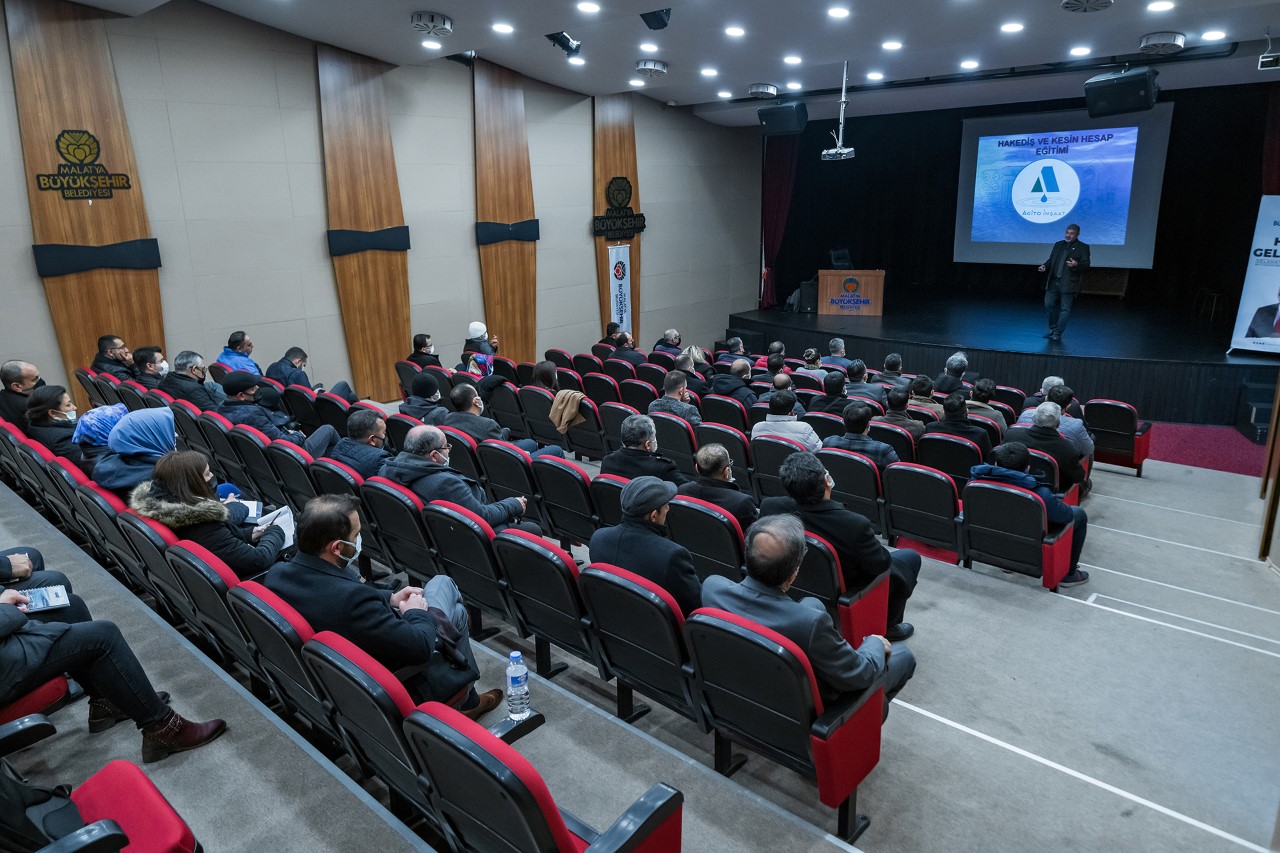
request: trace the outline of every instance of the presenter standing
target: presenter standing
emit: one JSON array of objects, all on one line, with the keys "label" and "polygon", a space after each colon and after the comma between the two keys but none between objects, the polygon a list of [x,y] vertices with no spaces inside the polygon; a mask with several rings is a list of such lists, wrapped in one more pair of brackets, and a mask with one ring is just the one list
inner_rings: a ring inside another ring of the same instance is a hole
[{"label": "presenter standing", "polygon": [[1055,243],[1048,260],[1038,268],[1039,273],[1047,273],[1045,289],[1045,306],[1048,316],[1049,331],[1043,336],[1054,342],[1059,342],[1067,325],[1074,301],[1081,289],[1083,272],[1090,267],[1090,247],[1078,239],[1080,231],[1079,225],[1071,224],[1066,227],[1064,239]]}]

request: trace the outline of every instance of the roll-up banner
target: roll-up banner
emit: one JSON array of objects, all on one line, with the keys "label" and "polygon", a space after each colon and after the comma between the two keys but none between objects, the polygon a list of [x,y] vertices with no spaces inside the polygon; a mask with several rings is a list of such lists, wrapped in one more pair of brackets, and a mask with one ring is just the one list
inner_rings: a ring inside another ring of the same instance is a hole
[{"label": "roll-up banner", "polygon": [[609,246],[610,288],[610,321],[618,323],[621,331],[632,332],[631,311],[631,291],[630,244]]},{"label": "roll-up banner", "polygon": [[1262,197],[1237,316],[1229,352],[1233,350],[1247,350],[1280,354],[1280,250],[1280,195],[1267,195]]}]

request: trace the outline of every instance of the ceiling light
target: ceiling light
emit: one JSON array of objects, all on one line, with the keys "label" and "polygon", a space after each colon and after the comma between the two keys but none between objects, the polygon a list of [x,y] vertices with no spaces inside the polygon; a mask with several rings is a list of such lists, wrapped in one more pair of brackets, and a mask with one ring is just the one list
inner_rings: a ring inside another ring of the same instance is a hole
[{"label": "ceiling light", "polygon": [[977,69],[979,67],[979,63],[975,60],[965,60],[960,63],[960,66],[962,69],[969,70]]},{"label": "ceiling light", "polygon": [[832,7],[828,9],[828,15],[833,18],[840,19],[847,18],[851,12],[846,8],[836,6],[838,7]]},{"label": "ceiling light", "polygon": [[725,35],[736,38],[745,36],[745,31],[742,27],[732,26],[725,29]]},{"label": "ceiling light", "polygon": [[702,76],[707,77],[713,77],[717,76],[718,72],[715,68],[707,67],[703,67],[700,72]]},{"label": "ceiling light", "polygon": [[568,58],[568,62],[573,65],[580,66],[585,64],[585,60],[579,56],[573,56]]},{"label": "ceiling light", "polygon": [[717,93],[718,97],[727,99],[732,97],[732,92],[726,90],[722,90]]},{"label": "ceiling light", "polygon": [[1225,32],[1220,30],[1211,30],[1202,34],[1201,39],[1208,41],[1215,41],[1225,38]]},{"label": "ceiling light", "polygon": [[884,79],[884,74],[880,72],[870,72],[866,75],[868,79],[874,81],[879,81]]},{"label": "ceiling light", "polygon": [[898,50],[902,48],[902,43],[898,41],[887,41],[882,44],[882,48],[886,50]]},{"label": "ceiling light", "polygon": [[795,81],[790,82],[786,83],[786,88],[793,91],[802,89],[802,84]]},{"label": "ceiling light", "polygon": [[577,4],[578,10],[585,13],[596,13],[600,11],[600,7],[598,4],[591,2],[581,2]]},{"label": "ceiling light", "polygon": [[435,50],[441,49],[442,46],[440,42],[433,40],[425,40],[421,43],[424,48]]},{"label": "ceiling light", "polygon": [[633,87],[642,87],[645,85],[645,81],[641,79],[637,78],[633,78],[629,80],[629,84]]},{"label": "ceiling light", "polygon": [[1089,55],[1091,51],[1090,47],[1080,46],[1070,48],[1070,55],[1077,57],[1081,57]]},{"label": "ceiling light", "polygon": [[505,23],[495,23],[492,27],[493,31],[502,34],[510,34],[514,32],[514,27]]},{"label": "ceiling light", "polygon": [[1163,12],[1168,11],[1174,8],[1175,4],[1169,0],[1157,0],[1147,5],[1147,10],[1154,12]]},{"label": "ceiling light", "polygon": [[789,55],[790,56],[785,56],[783,61],[787,64],[792,65],[796,65],[800,64],[802,60],[799,56]]},{"label": "ceiling light", "polygon": [[650,42],[640,43],[639,47],[642,51],[651,53],[657,51],[659,47],[655,44]]},{"label": "ceiling light", "polygon": [[1021,32],[1024,28],[1023,24],[1016,22],[1007,22],[1000,27],[1001,31],[1007,33],[1014,33]]}]

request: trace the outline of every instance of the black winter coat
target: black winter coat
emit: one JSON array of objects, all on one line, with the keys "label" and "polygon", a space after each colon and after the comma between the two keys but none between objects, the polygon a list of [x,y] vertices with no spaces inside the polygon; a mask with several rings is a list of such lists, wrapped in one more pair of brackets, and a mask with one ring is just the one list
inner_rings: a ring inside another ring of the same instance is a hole
[{"label": "black winter coat", "polygon": [[166,525],[179,537],[197,543],[221,559],[243,580],[262,574],[276,561],[285,543],[285,531],[274,525],[269,526],[256,544],[252,542],[252,526],[232,523],[227,506],[215,500],[201,500],[194,504],[179,503],[148,481],[136,486],[130,498],[130,505],[137,513]]},{"label": "black winter coat", "polygon": [[627,517],[619,525],[598,529],[589,542],[590,561],[611,564],[635,573],[670,591],[685,616],[701,606],[701,583],[695,571],[691,556],[686,548],[667,538],[664,528],[644,520]]}]

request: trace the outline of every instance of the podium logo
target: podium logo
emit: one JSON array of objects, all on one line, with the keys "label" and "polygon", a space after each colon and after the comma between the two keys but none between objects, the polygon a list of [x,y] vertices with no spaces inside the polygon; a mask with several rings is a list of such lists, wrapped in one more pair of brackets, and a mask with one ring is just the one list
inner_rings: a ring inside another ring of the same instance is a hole
[{"label": "podium logo", "polygon": [[853,276],[846,278],[843,282],[843,290],[847,293],[856,295],[860,290],[861,283],[859,279]]},{"label": "podium logo", "polygon": [[1080,193],[1080,183],[1078,175],[1070,165],[1061,160],[1049,158],[1038,160],[1026,166],[1014,180],[1011,192],[1011,201],[1018,215],[1030,222],[1039,223],[1053,222],[1068,215],[1077,203]]},{"label": "podium logo", "polygon": [[64,200],[85,199],[110,199],[114,191],[131,189],[131,183],[128,174],[110,173],[105,166],[97,162],[100,155],[100,145],[96,137],[86,130],[64,130],[55,138],[55,148],[65,162],[58,164],[57,174],[36,174],[36,185],[39,190],[60,192]]}]

